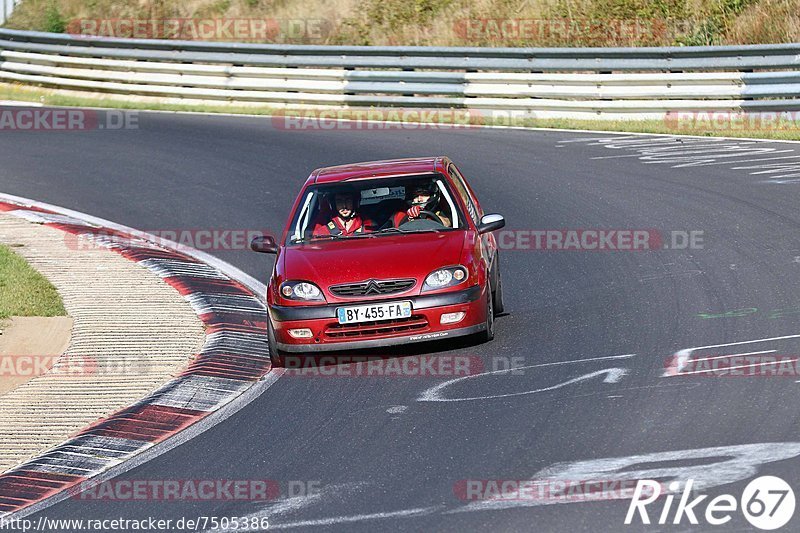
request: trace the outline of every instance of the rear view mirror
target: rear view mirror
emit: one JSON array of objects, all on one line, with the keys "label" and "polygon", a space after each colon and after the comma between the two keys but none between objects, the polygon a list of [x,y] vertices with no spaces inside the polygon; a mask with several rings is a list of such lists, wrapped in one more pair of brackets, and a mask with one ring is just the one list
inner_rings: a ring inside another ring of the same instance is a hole
[{"label": "rear view mirror", "polygon": [[273,236],[260,236],[254,238],[251,242],[250,246],[251,250],[261,253],[265,253],[276,254],[278,251],[278,246]]},{"label": "rear view mirror", "polygon": [[505,220],[503,216],[499,214],[488,214],[483,216],[477,229],[478,229],[479,234],[482,234],[498,230],[505,226]]}]

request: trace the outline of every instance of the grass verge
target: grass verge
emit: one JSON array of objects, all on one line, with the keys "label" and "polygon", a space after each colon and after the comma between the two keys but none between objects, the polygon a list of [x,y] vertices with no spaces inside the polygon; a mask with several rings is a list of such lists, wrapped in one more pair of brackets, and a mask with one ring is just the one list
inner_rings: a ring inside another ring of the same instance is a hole
[{"label": "grass verge", "polygon": [[[128,37],[320,44],[471,46],[650,46],[795,42],[800,40],[800,20],[796,0],[189,0],[21,0],[7,23],[9,28]],[[244,22],[249,19],[270,22],[259,31],[246,24],[224,27],[213,23],[224,21]],[[149,24],[159,20],[171,23]]]},{"label": "grass verge", "polygon": [[53,285],[8,246],[0,245],[0,320],[7,319],[13,316],[63,316],[67,314],[59,294]]},{"label": "grass verge", "polygon": [[[638,133],[753,138],[769,140],[800,140],[800,124],[792,121],[783,121],[777,120],[760,128],[736,127],[716,129],[710,123],[698,121],[688,127],[676,126],[674,121],[658,120],[618,120],[498,118],[482,121],[481,125],[578,130],[587,130],[628,133]],[[288,110],[266,105],[247,105],[203,103],[191,104],[118,99],[92,94],[82,95],[66,94],[60,90],[14,84],[0,83],[0,100],[38,103],[49,106],[57,106],[143,110],[260,115],[287,115],[312,116],[316,112],[309,110]],[[369,114],[362,109],[335,111],[335,117],[342,118],[362,119]],[[384,121],[394,121],[392,113],[383,113]]]}]

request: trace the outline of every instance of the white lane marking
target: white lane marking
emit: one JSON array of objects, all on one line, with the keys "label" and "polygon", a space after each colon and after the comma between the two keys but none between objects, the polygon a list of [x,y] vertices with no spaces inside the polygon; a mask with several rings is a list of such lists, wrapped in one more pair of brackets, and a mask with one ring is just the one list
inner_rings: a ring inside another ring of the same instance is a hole
[{"label": "white lane marking", "polygon": [[400,405],[401,406],[393,406],[387,409],[386,412],[392,414],[397,414],[402,413],[406,411],[408,407]]},{"label": "white lane marking", "polygon": [[722,149],[734,149],[728,145],[717,143],[676,143],[668,145],[640,145],[632,147],[626,146],[622,147],[618,147],[607,145],[605,147],[611,149],[623,149],[628,150],[635,149],[637,153],[605,156],[595,156],[590,159],[598,160],[633,157],[641,157],[645,155],[659,155],[664,154],[671,155],[672,151],[684,154],[713,152]]},{"label": "white lane marking", "polygon": [[430,507],[424,507],[395,511],[334,517],[319,519],[315,519],[279,524],[270,523],[269,530],[278,529],[284,529],[326,526],[338,524],[360,522],[378,520],[396,518],[404,518],[424,516],[431,514],[444,508],[444,506],[434,506]]},{"label": "white lane marking", "polygon": [[[779,157],[770,157],[764,158],[746,159],[738,161],[726,161],[703,163],[699,163],[694,166],[705,166],[720,165],[735,164],[752,162],[771,161],[790,159],[800,159],[800,156],[783,156]],[[744,169],[748,169],[751,167],[730,167],[733,169],[738,170]]]},{"label": "white lane marking", "polygon": [[[690,152],[667,154],[639,155],[639,160],[644,164],[669,164],[673,168],[685,168],[705,166],[709,166],[713,164],[725,164],[732,165],[740,162],[737,158],[762,155],[771,151],[767,150],[753,150],[741,151],[733,153],[721,153],[715,150],[692,152],[698,155],[686,155]],[[776,154],[783,153],[796,153],[791,151],[775,151]],[[772,160],[768,158],[763,158],[766,160]]]},{"label": "white lane marking", "polygon": [[800,334],[791,335],[752,340],[748,341],[741,341],[697,347],[683,349],[676,352],[673,356],[673,364],[662,373],[662,377],[671,377],[681,372],[688,362],[693,352],[706,349],[734,346],[764,342],[792,339],[795,338],[800,338]]},{"label": "white lane marking", "polygon": [[[580,138],[572,140],[565,140],[559,141],[560,143],[579,142],[585,142],[601,140],[620,139],[637,139],[652,140],[662,138],[666,140],[675,140],[679,142],[700,141],[710,139],[708,136],[697,135],[662,133],[618,132],[603,130],[582,130],[558,128],[545,128],[510,126],[480,126],[484,128],[552,132],[560,132],[574,134],[601,134],[605,136],[594,138]],[[751,141],[786,144],[800,144],[799,140],[784,140],[744,137],[715,136],[710,138],[726,141]]]},{"label": "white lane marking", "polygon": [[711,373],[721,371],[727,371],[740,369],[747,368],[767,366],[781,364],[788,362],[794,362],[798,359],[793,359],[789,361],[781,361],[767,362],[757,363],[732,367],[718,370],[699,370],[693,371],[681,372],[677,375],[689,375],[701,373]]},{"label": "white lane marking", "polygon": [[[364,483],[345,483],[347,484],[330,485],[305,495],[287,497],[271,502],[257,511],[242,515],[240,522],[247,523],[254,521],[260,525],[262,519],[267,519],[270,523],[268,529],[275,529],[276,525],[272,521],[273,516],[280,516],[299,511],[316,504],[325,499],[331,498],[337,495],[353,494],[367,484]],[[254,528],[246,527],[238,531],[262,531],[265,529],[258,527]],[[199,533],[211,533],[220,529],[207,529]]]},{"label": "white lane marking", "polygon": [[[773,174],[778,172],[795,171],[800,170],[798,164],[784,163],[772,163],[774,164],[748,166],[742,167],[732,167],[735,169],[742,169],[746,170],[761,169],[750,173],[753,175]],[[796,176],[800,174],[795,173],[793,174],[786,174],[779,177],[783,178]]]},{"label": "white lane marking", "polygon": [[658,153],[640,156],[640,160],[644,161],[647,164],[673,164],[673,168],[684,168],[690,166],[698,166],[702,163],[709,162],[713,162],[720,159],[759,155],[767,153],[796,153],[790,150],[776,150],[771,148],[759,149],[754,149],[723,150],[711,148],[706,150],[700,150],[669,153]]},{"label": "white lane marking", "polygon": [[[734,158],[739,158],[745,156],[755,156],[767,153],[772,153],[776,154],[785,153],[796,153],[790,150],[747,150],[734,153],[724,154],[716,153],[706,156],[690,156],[665,158],[667,157],[648,156],[641,158],[645,164],[652,164],[673,163],[672,168],[684,168],[704,166],[723,160],[729,164],[738,164],[739,161],[731,160]],[[681,161],[689,161],[682,164]]]},{"label": "white lane marking", "polygon": [[[591,138],[559,141],[560,143],[575,142],[583,142],[589,145],[600,146],[612,150],[621,150],[625,153],[592,157],[593,160],[624,158],[637,158],[644,164],[667,164],[674,168],[681,168],[714,165],[728,165],[731,169],[748,170],[750,175],[767,174],[775,174],[772,179],[758,183],[793,183],[799,181],[785,179],[800,176],[800,161],[791,161],[800,157],[795,155],[783,156],[779,154],[797,154],[795,149],[758,139],[702,138],[682,138],[674,136],[668,137],[645,139],[633,139],[626,137]],[[751,162],[765,163],[740,167],[741,164]],[[768,164],[766,162],[779,160],[783,162]],[[758,155],[768,155],[769,157],[752,158]]]},{"label": "white lane marking", "polygon": [[245,518],[249,519],[256,518],[268,518],[274,515],[282,515],[297,511],[308,507],[321,500],[323,495],[328,488],[325,490],[306,495],[289,497],[275,502],[260,511],[246,515]]},{"label": "white lane marking", "polygon": [[[775,157],[748,159],[724,159],[724,157],[730,157],[734,158],[745,157],[751,154],[746,153],[740,153],[728,156],[718,157],[721,161],[716,161],[716,159],[708,161],[693,161],[689,163],[672,165],[674,166],[671,168],[679,168],[698,167],[718,165],[728,165],[731,170],[741,170],[742,167],[730,166],[753,161],[773,161],[783,159],[785,157]],[[785,159],[800,159],[800,156],[786,156]],[[787,151],[776,151],[775,154],[785,153]],[[753,155],[760,155],[762,152],[754,152]],[[797,164],[800,164],[799,160]],[[797,152],[789,152],[793,153]]]},{"label": "white lane marking", "polygon": [[17,101],[9,100],[0,100],[0,106],[17,107],[43,107],[45,104],[34,102]]},{"label": "white lane marking", "polygon": [[730,354],[700,358],[693,358],[692,361],[708,361],[712,360],[744,356],[754,355],[758,355],[777,352],[777,350],[763,350],[765,351],[743,352],[745,353]]},{"label": "white lane marking", "polygon": [[[789,170],[794,171],[798,170],[798,164],[793,162],[781,162],[777,163],[760,165],[754,165],[739,167],[734,167],[735,169],[744,170],[756,170],[755,172],[751,172],[752,175],[772,174]],[[781,176],[786,177],[788,176]]]},{"label": "white lane marking", "polygon": [[632,135],[619,134],[618,136],[608,137],[610,136],[587,138],[570,139],[559,141],[559,144],[576,143],[605,143],[614,148],[619,148],[640,145],[640,146],[677,143],[699,143],[720,141],[724,141],[725,137],[695,137],[689,136],[683,137],[666,134],[659,135],[642,134],[638,137]]},{"label": "white lane marking", "polygon": [[[351,495],[364,488],[368,483],[345,483],[347,484],[329,485],[311,494],[301,496],[289,497],[273,502],[254,512],[242,515],[241,521],[248,521],[255,519],[259,522],[263,519],[269,519],[269,530],[278,529],[289,529],[303,527],[324,526],[384,519],[423,516],[444,509],[444,505],[375,513],[339,516],[282,523],[273,522],[273,516],[282,516],[306,509],[324,500],[329,500],[335,496]],[[239,531],[261,531],[260,528],[246,528]],[[200,533],[210,533],[218,530],[205,530]]]},{"label": "white lane marking", "polygon": [[[776,178],[774,179],[763,180],[758,183],[773,184],[789,184],[800,183],[800,178],[790,179],[780,179]],[[793,176],[800,176],[800,172],[799,174],[788,175],[784,177]]]},{"label": "white lane marking", "polygon": [[632,158],[636,158],[640,157],[639,154],[621,154],[623,155],[604,156],[600,156],[589,158],[592,160],[607,160],[611,159]]},{"label": "white lane marking", "polygon": [[470,379],[474,379],[488,375],[506,373],[523,369],[592,362],[610,360],[627,359],[635,356],[637,354],[624,354],[611,356],[536,364],[480,373],[452,379],[434,386],[424,391],[416,401],[421,402],[446,402],[467,401],[509,397],[527,395],[550,391],[575,383],[606,374],[606,378],[602,381],[609,383],[616,383],[627,374],[627,370],[619,368],[609,368],[583,375],[565,382],[549,387],[534,390],[514,393],[465,398],[455,398],[451,399],[442,397],[441,392],[446,388],[456,383]]},{"label": "white lane marking", "polygon": [[[726,143],[681,143],[681,144],[643,149],[639,147],[635,148],[639,155],[652,156],[666,155],[664,156],[717,153],[758,150],[770,153],[774,151],[779,151],[776,148],[765,146],[759,143],[740,143],[736,144]],[[791,149],[786,149],[785,152],[791,152]]]},{"label": "white lane marking", "polygon": [[[606,500],[631,498],[636,480],[643,479],[675,480],[683,483],[691,478],[698,490],[705,491],[711,488],[744,480],[757,474],[761,465],[793,458],[800,455],[800,442],[779,442],[726,446],[663,452],[571,462],[556,463],[536,473],[528,482],[534,486],[548,488],[558,481],[573,485],[578,481],[584,486],[589,483],[603,483],[626,482],[630,485],[624,488],[609,489]],[[466,497],[475,496],[477,500],[460,508],[448,511],[444,514],[570,503],[597,502],[598,498],[559,497],[548,491],[539,496],[521,498],[515,493],[492,493],[490,497],[478,499],[482,494],[468,491]],[[698,463],[697,459],[706,459],[703,463],[687,466],[687,462]],[[663,463],[676,462],[674,466]]]},{"label": "white lane marking", "polygon": [[[466,497],[473,495],[481,498],[456,509],[445,510],[445,505],[415,508],[395,511],[341,516],[282,523],[270,522],[270,529],[284,529],[333,525],[394,518],[410,518],[429,515],[442,510],[444,514],[491,511],[519,507],[527,507],[556,504],[592,502],[602,501],[602,498],[590,497],[582,498],[554,492],[554,488],[560,483],[567,487],[579,480],[581,485],[595,484],[609,484],[608,499],[628,499],[632,496],[633,486],[621,487],[620,483],[628,483],[640,479],[671,479],[682,481],[693,479],[698,490],[705,490],[747,479],[757,474],[761,465],[789,459],[800,455],[800,443],[782,442],[778,443],[762,443],[682,450],[580,461],[555,463],[539,471],[529,480],[520,480],[541,491],[537,493],[529,491],[533,497],[521,498],[515,493],[493,493],[484,499],[480,491],[467,492]],[[299,501],[289,506],[294,510],[308,506]],[[687,461],[696,463],[698,459],[707,459],[704,463],[686,466]],[[675,467],[663,463],[676,462]]]},{"label": "white lane marking", "polygon": [[[636,356],[636,354],[623,354],[621,355],[604,356],[592,358],[571,360],[536,364],[523,367],[516,367],[505,369],[485,372],[482,374],[488,374],[510,372],[524,368],[537,368],[570,364],[579,364],[583,363],[610,360],[627,359]],[[465,377],[475,377],[480,374],[469,376]]]},{"label": "white lane marking", "polygon": [[613,140],[600,141],[597,143],[611,150],[636,150],[645,152],[652,151],[677,150],[685,149],[694,147],[728,145],[730,141],[709,138],[700,140],[693,139],[688,141],[681,141],[674,139],[664,139],[665,142],[654,142],[650,140],[646,140],[624,141],[620,142]]}]

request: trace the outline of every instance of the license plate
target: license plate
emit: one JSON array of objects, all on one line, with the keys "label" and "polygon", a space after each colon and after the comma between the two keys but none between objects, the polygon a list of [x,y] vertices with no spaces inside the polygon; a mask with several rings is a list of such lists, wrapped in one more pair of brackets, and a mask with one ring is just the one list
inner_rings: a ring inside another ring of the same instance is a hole
[{"label": "license plate", "polygon": [[347,307],[341,307],[337,309],[337,317],[340,324],[367,322],[390,320],[401,318],[407,318],[411,316],[412,309],[411,302],[406,301],[383,304],[366,305]]}]

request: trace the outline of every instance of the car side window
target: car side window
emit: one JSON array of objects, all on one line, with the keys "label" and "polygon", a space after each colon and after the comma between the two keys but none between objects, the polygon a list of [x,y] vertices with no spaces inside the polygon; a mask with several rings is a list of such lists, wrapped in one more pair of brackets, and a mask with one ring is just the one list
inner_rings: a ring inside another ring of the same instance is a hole
[{"label": "car side window", "polygon": [[476,226],[480,224],[480,216],[477,208],[473,200],[468,191],[463,178],[454,165],[451,163],[448,167],[448,172],[459,194],[467,207],[468,213]]}]

